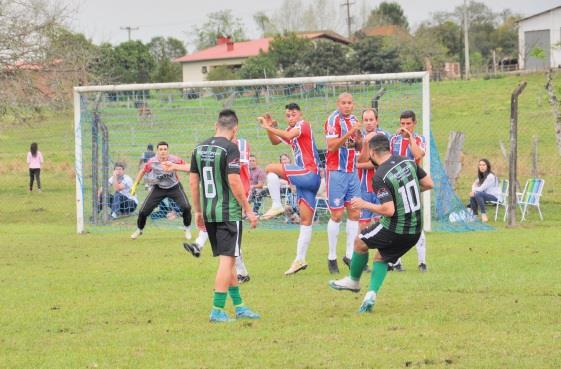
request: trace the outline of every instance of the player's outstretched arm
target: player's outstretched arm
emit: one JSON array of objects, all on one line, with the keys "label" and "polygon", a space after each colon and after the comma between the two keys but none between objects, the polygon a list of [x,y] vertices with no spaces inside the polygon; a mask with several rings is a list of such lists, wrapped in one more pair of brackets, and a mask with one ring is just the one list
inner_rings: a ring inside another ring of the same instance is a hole
[{"label": "player's outstretched arm", "polygon": [[255,214],[254,214],[246,196],[241,179],[240,175],[237,173],[228,174],[228,182],[231,190],[234,196],[238,202],[242,207],[252,227],[255,228],[257,224],[257,218]]},{"label": "player's outstretched arm", "polygon": [[175,163],[168,161],[160,163],[165,171],[177,171],[190,172],[190,164],[185,163],[181,164]]},{"label": "player's outstretched arm", "polygon": [[352,208],[357,209],[365,209],[379,214],[385,216],[390,217],[394,215],[395,211],[395,205],[393,201],[388,201],[382,204],[377,204],[371,203],[360,198],[351,198],[351,204]]}]

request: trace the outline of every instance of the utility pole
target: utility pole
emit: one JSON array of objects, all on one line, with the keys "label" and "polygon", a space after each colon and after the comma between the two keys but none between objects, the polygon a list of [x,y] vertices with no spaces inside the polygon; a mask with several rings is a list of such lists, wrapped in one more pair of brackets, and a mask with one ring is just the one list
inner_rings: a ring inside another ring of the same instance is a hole
[{"label": "utility pole", "polygon": [[131,32],[134,31],[139,30],[139,27],[135,27],[128,26],[124,27],[120,27],[121,30],[126,30],[128,33],[128,41],[131,41]]},{"label": "utility pole", "polygon": [[464,46],[465,56],[464,54],[465,60],[465,78],[466,80],[470,78],[470,66],[469,49],[468,24],[468,9],[467,0],[464,0]]},{"label": "utility pole", "polygon": [[351,30],[351,26],[352,20],[350,10],[351,5],[352,5],[356,4],[354,2],[350,2],[350,0],[346,0],[346,2],[340,5],[342,6],[346,6],[347,8],[347,18],[348,34],[348,38],[350,39],[352,35]]}]

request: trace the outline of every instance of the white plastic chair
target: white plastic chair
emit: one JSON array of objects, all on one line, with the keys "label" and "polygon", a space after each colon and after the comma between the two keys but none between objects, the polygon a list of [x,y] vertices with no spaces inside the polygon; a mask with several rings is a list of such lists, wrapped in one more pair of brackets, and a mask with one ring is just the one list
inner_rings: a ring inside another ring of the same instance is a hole
[{"label": "white plastic chair", "polygon": [[315,220],[316,215],[319,208],[320,209],[325,210],[330,213],[330,210],[328,204],[328,199],[325,197],[316,197],[316,200],[315,207],[312,219]]},{"label": "white plastic chair", "polygon": [[506,217],[508,212],[508,200],[509,184],[509,180],[504,179],[499,182],[499,192],[498,196],[497,201],[489,201],[489,203],[496,206],[495,216],[494,220],[497,221],[498,215],[499,207],[503,206],[505,209],[503,221],[506,221]]},{"label": "white plastic chair", "polygon": [[543,216],[540,207],[540,200],[545,182],[546,181],[542,179],[535,178],[527,180],[524,189],[522,193],[517,193],[518,204],[522,212],[522,216],[521,221],[524,221],[526,215],[528,211],[528,206],[533,206],[537,207],[539,215],[541,220],[543,220]]}]

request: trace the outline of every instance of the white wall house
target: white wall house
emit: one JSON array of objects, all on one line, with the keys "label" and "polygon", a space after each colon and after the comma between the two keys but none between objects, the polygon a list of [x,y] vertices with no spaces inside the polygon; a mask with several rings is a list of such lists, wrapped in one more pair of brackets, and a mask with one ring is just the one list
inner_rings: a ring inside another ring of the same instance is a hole
[{"label": "white wall house", "polygon": [[541,70],[549,68],[556,68],[561,67],[561,6],[559,6],[540,13],[524,18],[519,21],[519,68],[529,70]]}]

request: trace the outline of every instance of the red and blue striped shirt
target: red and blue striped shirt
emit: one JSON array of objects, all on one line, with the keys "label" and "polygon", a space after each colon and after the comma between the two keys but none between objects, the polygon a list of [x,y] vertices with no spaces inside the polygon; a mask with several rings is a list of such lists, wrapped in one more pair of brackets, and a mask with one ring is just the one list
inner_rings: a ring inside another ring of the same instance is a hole
[{"label": "red and blue striped shirt", "polygon": [[[398,134],[391,137],[390,142],[390,150],[392,155],[396,155],[400,156],[405,157],[411,160],[415,160],[417,165],[421,164],[422,159],[416,160],[410,148],[410,142],[409,138],[405,138],[401,135]],[[424,136],[418,135],[413,132],[413,137],[421,150],[425,153],[426,145],[426,141]]]},{"label": "red and blue striped shirt", "polygon": [[[356,171],[356,163],[359,153],[356,148],[357,142],[359,139],[359,134],[355,133],[335,151],[327,151],[327,170],[341,171],[350,173]],[[337,110],[330,115],[325,123],[324,128],[326,139],[335,138],[340,138],[346,135],[351,129],[354,124],[359,120],[352,114],[346,117]]]},{"label": "red and blue striped shirt", "polygon": [[300,131],[299,135],[290,140],[282,139],[282,141],[291,146],[293,152],[295,164],[312,172],[317,174],[319,165],[319,156],[313,136],[313,132],[309,123],[303,120],[301,120],[292,127],[289,126],[285,131],[290,131],[293,129],[297,129]]}]

